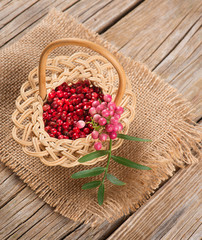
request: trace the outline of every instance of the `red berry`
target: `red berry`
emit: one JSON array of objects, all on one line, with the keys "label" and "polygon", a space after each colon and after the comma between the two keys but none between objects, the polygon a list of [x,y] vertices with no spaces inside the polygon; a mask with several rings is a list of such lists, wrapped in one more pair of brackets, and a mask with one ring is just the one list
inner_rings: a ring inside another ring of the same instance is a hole
[{"label": "red berry", "polygon": [[73,105],[69,105],[69,110],[70,112],[74,111],[74,106]]},{"label": "red berry", "polygon": [[52,134],[56,134],[57,132],[58,131],[54,128],[52,128],[51,131]]},{"label": "red berry", "polygon": [[69,139],[69,137],[64,135],[63,134],[63,139]]},{"label": "red berry", "polygon": [[63,107],[64,112],[65,111],[68,111],[68,105],[66,103]]},{"label": "red berry", "polygon": [[62,127],[60,126],[58,126],[57,129],[58,132],[61,132],[62,131]]},{"label": "red berry", "polygon": [[86,93],[85,97],[88,99],[91,99],[92,98],[92,94],[90,93]]},{"label": "red berry", "polygon": [[49,132],[51,128],[50,126],[46,126],[45,129],[46,132]]},{"label": "red berry", "polygon": [[54,112],[55,114],[55,110],[53,109],[49,109],[48,112],[49,113],[53,115]]},{"label": "red berry", "polygon": [[82,86],[78,86],[76,89],[77,94],[78,93],[81,93],[82,91]]},{"label": "red berry", "polygon": [[65,92],[64,91],[63,96],[66,100],[68,98],[68,94],[69,93]]},{"label": "red berry", "polygon": [[60,112],[56,112],[55,116],[58,120],[60,118],[62,113]]},{"label": "red berry", "polygon": [[87,135],[83,132],[80,132],[79,135],[80,138],[85,138],[86,136]]},{"label": "red berry", "polygon": [[57,109],[58,112],[62,112],[63,110],[63,109],[60,105]]},{"label": "red berry", "polygon": [[73,133],[72,135],[72,139],[76,140],[77,139],[79,138],[79,134],[77,133]]},{"label": "red berry", "polygon": [[80,131],[81,130],[77,127],[74,127],[73,130],[74,132],[79,133]]},{"label": "red berry", "polygon": [[92,99],[97,99],[98,98],[98,94],[95,92],[93,92],[92,95]]},{"label": "red berry", "polygon": [[73,117],[74,113],[73,115],[73,112],[69,112],[67,115],[67,117]]},{"label": "red berry", "polygon": [[85,134],[89,134],[90,133],[90,129],[86,127],[86,128],[83,129],[83,131]]},{"label": "red berry", "polygon": [[87,115],[85,118],[85,121],[89,122],[90,120],[91,122],[91,117]]},{"label": "red berry", "polygon": [[67,114],[66,114],[62,112],[61,117],[62,120],[65,121],[67,117]]},{"label": "red berry", "polygon": [[74,121],[78,121],[79,119],[80,118],[76,115],[73,115],[73,119]]},{"label": "red berry", "polygon": [[76,89],[75,88],[71,88],[70,91],[72,94],[76,92]]},{"label": "red berry", "polygon": [[59,90],[58,89],[57,93],[56,93],[59,98],[62,98],[64,95],[63,91]]},{"label": "red berry", "polygon": [[78,109],[77,108],[76,113],[78,116],[82,116],[84,112],[83,109]]},{"label": "red berry", "polygon": [[55,102],[54,101],[51,105],[52,108],[57,108],[58,106],[59,105]]},{"label": "red berry", "polygon": [[77,95],[79,96],[77,97],[81,98],[82,101],[84,98],[84,94],[82,93]]},{"label": "red berry", "polygon": [[68,125],[72,125],[73,123],[73,119],[68,117],[66,121],[66,122]]},{"label": "red berry", "polygon": [[53,99],[56,95],[55,91],[53,91],[49,93],[48,96],[50,99]]},{"label": "red berry", "polygon": [[74,107],[77,103],[77,99],[73,99],[72,101],[72,105],[74,105]]},{"label": "red berry", "polygon": [[63,90],[63,86],[61,85],[57,87],[56,86],[56,91],[58,91]]},{"label": "red berry", "polygon": [[49,109],[51,108],[49,104],[44,104],[43,109],[43,111],[51,110]]},{"label": "red berry", "polygon": [[82,89],[82,93],[86,93],[90,90],[88,89],[90,88],[86,87]]},{"label": "red berry", "polygon": [[70,92],[70,87],[68,86],[67,85],[64,89],[65,92]]},{"label": "red berry", "polygon": [[90,86],[90,83],[88,79],[86,79],[85,78],[84,83],[86,86]]},{"label": "red berry", "polygon": [[59,118],[56,122],[59,126],[63,124],[63,121],[60,119]]},{"label": "red berry", "polygon": [[68,129],[69,125],[67,122],[64,122],[62,125],[62,126],[64,129]]},{"label": "red berry", "polygon": [[65,137],[63,135],[59,135],[58,138],[59,139],[63,139]]}]

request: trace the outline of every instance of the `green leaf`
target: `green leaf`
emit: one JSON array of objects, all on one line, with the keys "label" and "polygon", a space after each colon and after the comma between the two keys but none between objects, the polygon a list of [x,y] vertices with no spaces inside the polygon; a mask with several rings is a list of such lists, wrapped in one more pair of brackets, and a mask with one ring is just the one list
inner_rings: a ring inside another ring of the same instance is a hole
[{"label": "green leaf", "polygon": [[134,141],[145,142],[150,142],[153,140],[147,139],[143,139],[131,136],[123,134],[117,134],[117,137],[122,139]]},{"label": "green leaf", "polygon": [[104,172],[105,170],[105,168],[103,167],[97,167],[95,168],[90,169],[86,170],[85,170],[78,172],[75,173],[70,177],[76,179],[80,178],[84,178],[89,177],[96,176]]},{"label": "green leaf", "polygon": [[114,176],[108,173],[107,174],[107,179],[112,183],[116,185],[117,185],[121,186],[127,184],[123,182],[118,179]]},{"label": "green leaf", "polygon": [[98,187],[101,183],[101,181],[91,181],[93,182],[84,183],[86,184],[82,185],[82,188],[83,190],[90,189]]},{"label": "green leaf", "polygon": [[110,152],[107,150],[100,150],[93,152],[86,155],[80,158],[78,161],[81,163],[87,162],[93,159],[103,156],[108,154]]},{"label": "green leaf", "polygon": [[102,205],[104,200],[104,184],[102,183],[99,188],[98,191],[98,201],[99,205]]},{"label": "green leaf", "polygon": [[116,156],[111,156],[112,159],[116,162],[120,164],[124,165],[128,167],[134,168],[142,170],[150,170],[152,169],[146,166],[142,165],[141,165],[131,161],[128,159],[122,157]]}]

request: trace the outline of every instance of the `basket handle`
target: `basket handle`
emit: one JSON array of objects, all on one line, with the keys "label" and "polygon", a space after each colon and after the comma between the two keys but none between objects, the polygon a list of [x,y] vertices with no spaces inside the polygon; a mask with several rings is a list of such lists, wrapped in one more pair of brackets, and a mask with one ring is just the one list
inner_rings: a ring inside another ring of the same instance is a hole
[{"label": "basket handle", "polygon": [[66,39],[62,39],[56,40],[52,42],[48,45],[46,47],[43,51],[40,57],[39,66],[39,93],[42,99],[45,100],[47,94],[46,85],[46,64],[49,53],[53,50],[58,47],[69,45],[75,45],[79,46],[86,47],[97,52],[106,58],[113,65],[117,72],[119,77],[119,84],[117,94],[115,100],[115,104],[119,105],[124,94],[126,86],[126,75],[123,68],[114,55],[111,54],[108,50],[101,46],[93,42],[87,40],[76,38],[68,38]]}]

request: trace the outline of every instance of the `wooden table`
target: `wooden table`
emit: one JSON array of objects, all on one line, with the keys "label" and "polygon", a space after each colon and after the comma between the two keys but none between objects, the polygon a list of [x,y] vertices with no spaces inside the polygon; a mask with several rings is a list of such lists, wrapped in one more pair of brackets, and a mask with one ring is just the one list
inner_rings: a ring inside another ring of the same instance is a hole
[{"label": "wooden table", "polygon": [[[32,28],[48,13],[49,9],[53,7],[78,17],[79,21],[97,32],[119,48],[124,54],[143,62],[173,86],[177,88],[196,108],[196,116],[193,120],[200,122],[202,114],[202,87],[200,62],[201,38],[201,18],[202,6],[199,0],[96,0],[26,0],[0,0],[0,46],[4,48],[13,43]],[[113,224],[105,223],[93,229],[89,225],[79,224],[56,213],[45,203],[10,170],[0,163],[0,239],[83,239],[111,239],[129,240],[158,239],[190,239],[197,240],[202,237],[202,233],[200,201],[200,183],[201,163],[178,171],[175,175],[161,186],[146,203],[137,211],[129,216],[120,219]]]}]

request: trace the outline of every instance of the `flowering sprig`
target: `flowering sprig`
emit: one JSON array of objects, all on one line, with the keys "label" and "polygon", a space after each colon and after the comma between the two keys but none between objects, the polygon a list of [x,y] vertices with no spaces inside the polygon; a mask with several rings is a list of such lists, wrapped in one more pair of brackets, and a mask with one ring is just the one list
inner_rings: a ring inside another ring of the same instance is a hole
[{"label": "flowering sprig", "polygon": [[[108,159],[106,167],[97,167],[90,169],[81,171],[73,174],[71,177],[75,179],[82,178],[97,176],[103,174],[102,180],[93,181],[86,183],[82,186],[82,189],[90,189],[98,187],[98,203],[102,206],[104,199],[104,183],[106,178],[113,184],[121,186],[126,184],[121,181],[111,174],[108,173],[109,164],[111,159],[118,163],[128,167],[134,168],[142,170],[150,170],[150,168],[133,162],[128,159],[118,156],[112,155],[112,140],[117,138],[134,141],[149,142],[152,140],[138,138],[131,136],[123,134],[118,133],[123,129],[123,125],[119,122],[121,115],[125,110],[120,106],[116,106],[112,99],[111,95],[107,94],[108,95],[104,95],[103,102],[98,101],[94,101],[91,108],[88,110],[91,116],[91,122],[94,130],[91,134],[92,138],[96,140],[94,147],[96,151],[86,155],[80,158],[78,162],[82,163],[90,161],[96,158],[108,155]],[[101,150],[102,146],[102,142],[106,141],[108,138],[110,139],[109,144],[109,150]],[[82,128],[86,125],[84,121],[81,120],[77,122],[77,128]]]}]

